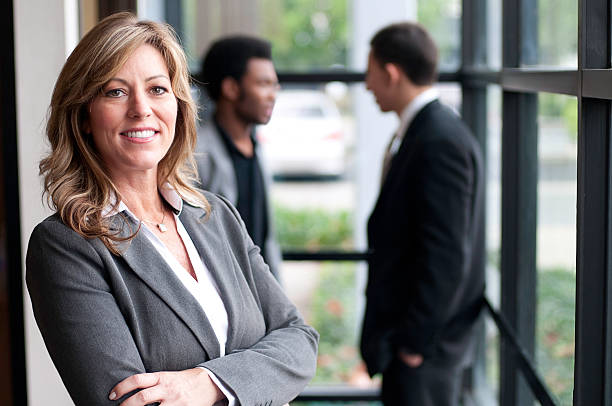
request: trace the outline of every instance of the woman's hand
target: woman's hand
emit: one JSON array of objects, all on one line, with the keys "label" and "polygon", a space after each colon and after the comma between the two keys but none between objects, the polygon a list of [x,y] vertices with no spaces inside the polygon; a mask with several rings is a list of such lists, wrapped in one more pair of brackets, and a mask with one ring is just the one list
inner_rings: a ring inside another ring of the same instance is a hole
[{"label": "woman's hand", "polygon": [[109,400],[117,399],[134,390],[142,389],[122,402],[120,406],[140,406],[158,402],[165,406],[199,405],[210,406],[225,397],[204,369],[194,368],[176,372],[167,372],[147,373],[132,375],[119,383],[110,391]]}]

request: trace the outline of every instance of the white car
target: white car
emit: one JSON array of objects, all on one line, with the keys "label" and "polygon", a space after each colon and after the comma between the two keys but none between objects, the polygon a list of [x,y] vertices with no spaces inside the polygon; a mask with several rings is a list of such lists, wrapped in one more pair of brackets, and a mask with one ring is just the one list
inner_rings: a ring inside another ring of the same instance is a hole
[{"label": "white car", "polygon": [[264,159],[268,168],[275,176],[338,176],[343,175],[346,169],[347,142],[342,117],[334,101],[322,91],[312,90],[284,90],[279,93],[270,122],[266,125],[260,126],[257,131],[257,137],[262,149]]}]

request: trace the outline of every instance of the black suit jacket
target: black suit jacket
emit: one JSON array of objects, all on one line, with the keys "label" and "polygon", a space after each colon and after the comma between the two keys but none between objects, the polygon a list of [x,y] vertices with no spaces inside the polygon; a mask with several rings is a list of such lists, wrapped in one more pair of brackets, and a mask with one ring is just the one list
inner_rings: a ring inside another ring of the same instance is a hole
[{"label": "black suit jacket", "polygon": [[361,341],[361,352],[370,373],[383,372],[401,348],[450,365],[457,365],[470,360],[473,346],[473,326],[481,304],[484,287],[483,168],[480,146],[464,123],[449,109],[436,100],[424,107],[414,118],[391,165],[368,223],[368,242],[372,254],[370,258],[366,308]]}]

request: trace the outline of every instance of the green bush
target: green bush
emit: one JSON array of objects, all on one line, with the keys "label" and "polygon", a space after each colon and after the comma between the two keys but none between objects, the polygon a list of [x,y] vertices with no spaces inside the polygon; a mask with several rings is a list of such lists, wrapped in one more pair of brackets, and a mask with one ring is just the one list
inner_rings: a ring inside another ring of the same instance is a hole
[{"label": "green bush", "polygon": [[575,291],[576,283],[575,272],[563,269],[552,269],[538,271],[538,291],[536,331],[537,346],[536,351],[537,369],[542,375],[550,391],[558,397],[561,405],[572,405],[574,357],[575,305]]},{"label": "green bush", "polygon": [[[318,282],[312,301],[310,322],[320,334],[317,374],[312,383],[338,383],[347,381],[354,369],[361,361],[357,350],[356,311],[355,301],[357,296],[355,279],[356,265],[350,262],[327,262],[322,264]],[[309,208],[292,209],[275,204],[274,212],[277,237],[283,249],[304,249],[309,250],[350,248],[352,244],[353,228],[352,213],[347,210],[329,210]]]},{"label": "green bush", "polygon": [[321,270],[319,284],[313,297],[311,322],[320,334],[317,375],[312,382],[317,383],[336,383],[348,381],[355,368],[361,361],[357,350],[356,311],[355,299],[357,294],[355,277],[356,269],[355,264],[343,262],[341,263],[324,263]]},{"label": "green bush", "polygon": [[274,205],[274,215],[277,238],[282,249],[301,249],[312,250],[333,248],[338,249],[351,247],[353,235],[353,222],[352,213],[347,210],[328,210],[316,208],[307,208],[293,209],[278,205]]}]

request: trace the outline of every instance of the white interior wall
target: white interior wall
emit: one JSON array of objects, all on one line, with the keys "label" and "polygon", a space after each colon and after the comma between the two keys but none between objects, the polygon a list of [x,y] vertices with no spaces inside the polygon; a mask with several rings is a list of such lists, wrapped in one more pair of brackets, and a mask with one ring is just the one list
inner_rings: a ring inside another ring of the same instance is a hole
[{"label": "white interior wall", "polygon": [[[78,39],[78,9],[76,0],[19,0],[14,3],[16,85],[18,146],[22,243],[24,260],[29,237],[34,226],[51,213],[43,204],[41,180],[38,175],[38,163],[45,150],[44,129],[47,110],[55,81],[67,55]],[[64,406],[72,403],[49,357],[33,317],[31,303],[24,284],[24,310],[25,324],[28,400],[30,405]]]}]

